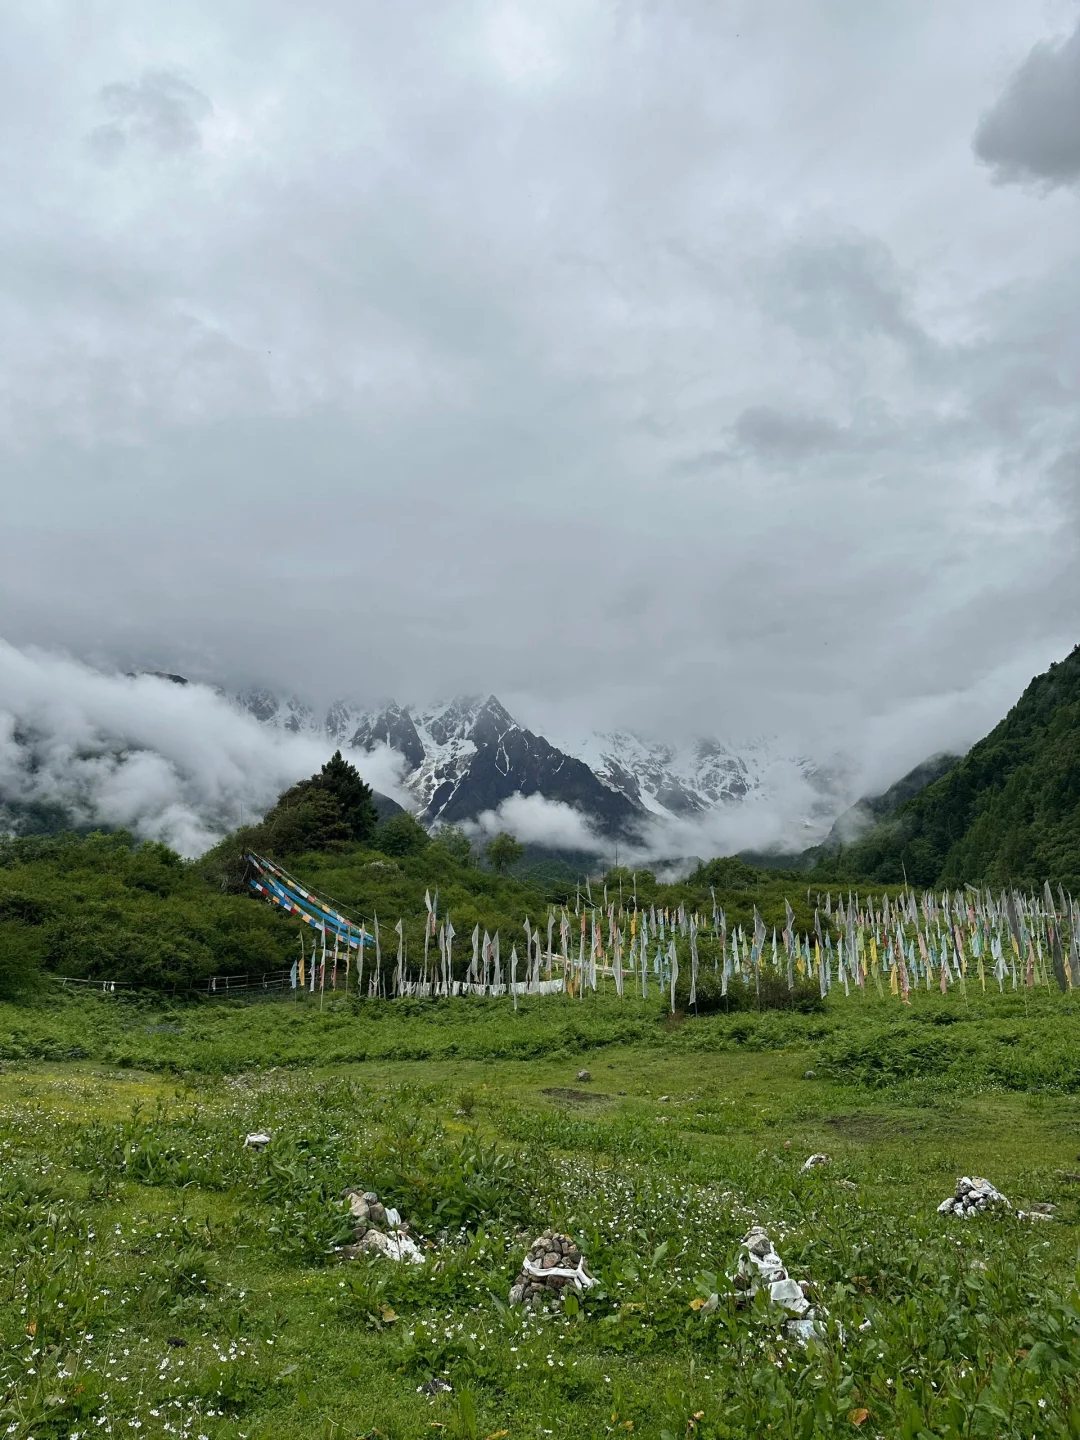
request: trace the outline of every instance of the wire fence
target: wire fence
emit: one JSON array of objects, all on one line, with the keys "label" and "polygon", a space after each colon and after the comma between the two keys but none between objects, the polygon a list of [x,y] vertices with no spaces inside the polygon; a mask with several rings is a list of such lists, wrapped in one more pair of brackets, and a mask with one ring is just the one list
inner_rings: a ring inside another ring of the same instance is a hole
[{"label": "wire fence", "polygon": [[263,973],[212,976],[196,985],[140,985],[134,982],[55,975],[51,977],[61,989],[72,989],[82,993],[154,997],[221,999],[281,994],[292,989],[291,971],[287,968]]}]

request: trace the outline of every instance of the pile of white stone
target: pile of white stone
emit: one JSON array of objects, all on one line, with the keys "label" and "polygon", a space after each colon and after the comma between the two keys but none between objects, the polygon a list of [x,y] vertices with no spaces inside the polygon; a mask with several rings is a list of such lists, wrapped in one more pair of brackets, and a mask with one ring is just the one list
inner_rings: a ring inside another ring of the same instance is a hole
[{"label": "pile of white stone", "polygon": [[982,1177],[964,1177],[958,1179],[954,1195],[944,1200],[938,1207],[938,1212],[943,1214],[952,1213],[966,1218],[993,1208],[1012,1209],[1010,1202],[989,1180]]},{"label": "pile of white stone", "polygon": [[339,1248],[338,1253],[345,1258],[355,1259],[364,1254],[378,1254],[396,1261],[407,1261],[414,1264],[424,1264],[423,1254],[408,1234],[408,1228],[395,1208],[384,1206],[375,1191],[364,1192],[350,1188],[344,1192],[354,1222],[354,1243]]},{"label": "pile of white stone", "polygon": [[537,1309],[561,1299],[568,1288],[578,1295],[595,1283],[595,1278],[587,1274],[584,1267],[584,1258],[578,1246],[570,1236],[549,1229],[534,1240],[527,1251],[522,1267],[509,1292],[509,1303]]},{"label": "pile of white stone", "polygon": [[938,1206],[938,1212],[944,1214],[955,1214],[965,1218],[988,1211],[995,1210],[1012,1212],[1021,1219],[1047,1220],[1052,1218],[1055,1206],[1047,1204],[1033,1205],[1029,1211],[1018,1210],[1014,1212],[1011,1203],[987,1178],[962,1176],[957,1180],[955,1192]]},{"label": "pile of white stone", "polygon": [[785,1309],[792,1318],[786,1323],[789,1334],[803,1340],[819,1335],[815,1311],[808,1300],[809,1281],[797,1282],[790,1277],[765,1229],[754,1225],[742,1239],[742,1248],[733,1282],[737,1290],[752,1298],[761,1288],[767,1288],[771,1301]]}]

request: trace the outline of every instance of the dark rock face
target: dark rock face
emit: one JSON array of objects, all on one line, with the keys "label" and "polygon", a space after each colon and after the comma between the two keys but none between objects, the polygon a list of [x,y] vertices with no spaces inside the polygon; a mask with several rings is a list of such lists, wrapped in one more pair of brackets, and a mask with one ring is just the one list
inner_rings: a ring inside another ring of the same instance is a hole
[{"label": "dark rock face", "polygon": [[480,709],[467,735],[475,746],[475,754],[456,782],[448,779],[438,786],[428,807],[428,819],[456,823],[496,807],[514,794],[541,795],[548,800],[563,802],[586,814],[605,835],[633,835],[643,812],[627,797],[604,786],[586,763],[570,757],[539,736],[519,726],[493,696]]},{"label": "dark rock face", "polygon": [[396,814],[404,813],[404,807],[390,797],[376,791],[372,791],[372,798],[379,820],[387,819]]},{"label": "dark rock face", "polygon": [[395,703],[360,721],[349,742],[351,747],[368,751],[383,743],[401,754],[410,773],[405,780],[422,805],[420,816],[425,822],[462,823],[498,806],[515,794],[535,795],[568,804],[586,816],[602,834],[621,837],[635,835],[644,813],[642,805],[602,781],[584,762],[571,757],[517,723],[497,698],[461,697],[433,713],[415,715]]},{"label": "dark rock face", "polygon": [[277,696],[271,691],[264,689],[257,689],[246,692],[241,698],[241,702],[250,713],[258,720],[263,723],[267,723],[273,720],[278,713],[280,706]]},{"label": "dark rock face", "polygon": [[350,747],[370,751],[380,744],[385,744],[402,755],[411,769],[420,769],[425,759],[424,747],[411,716],[407,710],[395,704],[390,704],[376,716],[364,718],[348,742]]}]

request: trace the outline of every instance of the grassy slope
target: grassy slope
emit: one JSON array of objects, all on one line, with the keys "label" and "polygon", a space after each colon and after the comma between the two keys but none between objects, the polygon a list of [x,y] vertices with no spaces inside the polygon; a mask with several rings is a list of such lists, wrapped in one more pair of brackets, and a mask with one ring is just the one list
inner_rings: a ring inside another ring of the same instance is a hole
[{"label": "grassy slope", "polygon": [[[910,1014],[894,1002],[831,1002],[824,1016],[719,1016],[668,1028],[653,1006],[559,1000],[472,1010],[446,1003],[390,1016],[299,1003],[153,1008],[88,997],[17,1012],[22,1035],[7,1052],[51,1054],[67,1040],[88,1052],[80,1061],[8,1059],[0,1076],[1,1349],[7,1374],[3,1428],[18,1436],[67,1436],[108,1415],[114,1432],[225,1437],[558,1435],[740,1436],[856,1434],[849,1416],[870,1411],[866,1434],[1065,1436],[1075,1424],[1080,1296],[1069,1299],[1080,1189],[1055,1172],[1080,1167],[1080,1080],[1071,1069],[1080,1024],[1066,998],[961,997],[919,996]],[[784,1341],[765,1310],[700,1317],[690,1303],[722,1280],[752,1219],[768,1224],[794,1274],[811,1277],[847,1339],[808,1355]],[[554,1221],[581,1237],[600,1285],[579,1317],[526,1322],[501,1307],[527,1235]],[[342,1184],[373,1184],[421,1221],[435,1248],[424,1271],[326,1263]],[[960,1173],[986,1173],[1017,1202],[1057,1201],[1059,1220],[1040,1227],[1011,1220],[945,1221],[934,1210]],[[266,1157],[242,1150],[240,1136],[265,1125],[275,1137]],[[429,1398],[416,1388],[446,1369],[456,1394]],[[802,1158],[818,1149],[833,1154],[830,1168],[800,1176]],[[462,1215],[473,1238],[454,1237]]]}]

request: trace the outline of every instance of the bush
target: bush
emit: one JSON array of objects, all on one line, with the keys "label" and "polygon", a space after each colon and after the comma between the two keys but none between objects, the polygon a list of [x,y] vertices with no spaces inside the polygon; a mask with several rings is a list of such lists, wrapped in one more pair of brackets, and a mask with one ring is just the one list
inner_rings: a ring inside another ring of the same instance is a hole
[{"label": "bush", "polygon": [[0,921],[0,998],[13,998],[30,990],[38,979],[42,965],[43,939],[40,929],[33,929],[12,920]]},{"label": "bush", "polygon": [[790,991],[784,978],[771,974],[762,974],[759,988],[753,984],[745,985],[740,978],[730,980],[727,996],[722,995],[722,976],[709,968],[699,972],[696,990],[696,1004],[692,1008],[689,1003],[690,975],[688,970],[681,971],[676,987],[676,1007],[700,1014],[763,1010],[787,1010],[807,1014],[824,1010],[825,1002],[821,996],[818,983],[797,978],[794,989]]},{"label": "bush", "polygon": [[403,811],[386,818],[377,828],[374,841],[375,848],[388,857],[398,859],[422,853],[431,842],[427,832],[412,814]]}]

